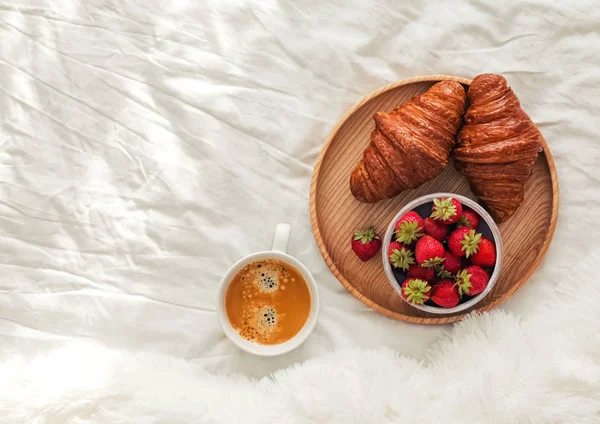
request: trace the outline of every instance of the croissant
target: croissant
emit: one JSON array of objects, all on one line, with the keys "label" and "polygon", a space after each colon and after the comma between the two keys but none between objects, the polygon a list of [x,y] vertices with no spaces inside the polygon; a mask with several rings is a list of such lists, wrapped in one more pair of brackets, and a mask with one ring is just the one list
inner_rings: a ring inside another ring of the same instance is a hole
[{"label": "croissant", "polygon": [[414,97],[406,104],[397,108],[390,113],[380,112],[375,113],[374,118],[376,128],[371,132],[371,143],[364,152],[362,161],[354,170],[350,179],[351,192],[358,201],[373,203],[383,199],[394,197],[405,190],[414,188],[438,175],[447,166],[449,154],[455,143],[455,135],[462,122],[466,101],[466,92],[460,83],[452,81],[441,81],[433,86],[425,93]]},{"label": "croissant", "polygon": [[542,136],[527,114],[521,109],[519,100],[502,76],[493,74],[483,74],[475,77],[468,91],[470,105],[465,116],[465,124],[458,133],[457,146],[454,150],[455,166],[468,180],[472,190],[497,222],[502,222],[515,213],[524,198],[524,182],[531,174],[536,159],[542,148]]}]

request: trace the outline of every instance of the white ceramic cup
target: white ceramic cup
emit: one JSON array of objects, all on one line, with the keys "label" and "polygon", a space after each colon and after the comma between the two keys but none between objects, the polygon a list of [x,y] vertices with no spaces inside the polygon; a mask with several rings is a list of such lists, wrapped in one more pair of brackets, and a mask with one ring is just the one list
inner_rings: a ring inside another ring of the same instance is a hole
[{"label": "white ceramic cup", "polygon": [[[224,332],[238,347],[247,352],[262,356],[274,356],[286,353],[294,349],[303,343],[315,327],[319,310],[319,297],[316,283],[312,275],[304,265],[293,257],[286,253],[291,227],[287,224],[277,224],[271,251],[263,251],[251,254],[241,259],[230,268],[221,280],[218,296],[217,311],[218,317]],[[274,345],[263,345],[245,339],[233,327],[228,319],[225,304],[227,291],[232,280],[243,267],[253,262],[267,259],[278,259],[297,269],[302,275],[308,287],[311,299],[311,307],[309,315],[303,327],[295,336],[283,343]]]}]

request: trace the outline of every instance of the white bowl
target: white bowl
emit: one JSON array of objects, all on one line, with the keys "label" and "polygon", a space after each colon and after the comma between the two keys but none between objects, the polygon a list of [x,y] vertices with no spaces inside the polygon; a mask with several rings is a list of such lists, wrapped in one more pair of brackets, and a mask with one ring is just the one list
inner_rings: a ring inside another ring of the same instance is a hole
[{"label": "white bowl", "polygon": [[[460,195],[452,193],[434,193],[417,198],[405,205],[393,218],[388,227],[382,242],[382,258],[385,273],[391,285],[398,294],[406,303],[415,308],[429,313],[441,315],[461,312],[472,307],[481,301],[490,292],[497,281],[502,267],[502,242],[499,230],[495,222],[486,210],[476,202],[470,199]],[[396,222],[406,213],[424,204],[431,202],[437,198],[447,198],[450,197],[455,198],[464,205],[472,209],[479,214],[482,219],[478,230],[495,243],[496,251],[496,263],[492,274],[484,291],[465,302],[460,304],[453,308],[447,308],[425,305],[414,304],[406,301],[401,293],[401,282],[397,281],[388,258],[388,249],[391,242]],[[482,230],[483,224],[487,225],[490,231]]]}]

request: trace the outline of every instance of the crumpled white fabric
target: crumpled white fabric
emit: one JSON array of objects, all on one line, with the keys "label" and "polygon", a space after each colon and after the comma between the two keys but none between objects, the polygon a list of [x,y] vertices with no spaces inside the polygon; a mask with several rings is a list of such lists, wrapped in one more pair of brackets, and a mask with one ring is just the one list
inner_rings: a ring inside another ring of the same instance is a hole
[{"label": "crumpled white fabric", "polygon": [[[599,260],[597,216],[600,211],[600,158],[597,117],[600,113],[599,13],[596,3],[424,1],[210,1],[145,2],[4,0],[0,8],[0,360],[42,353],[72,342],[95,341],[116,349],[171,355],[213,372],[262,376],[286,366],[343,347],[386,346],[418,359],[450,326],[415,326],[382,317],[349,295],[328,270],[317,249],[310,226],[308,196],[312,168],[324,139],[344,111],[366,94],[394,80],[425,74],[450,74],[469,78],[486,71],[505,75],[552,148],[559,174],[561,209],[554,242],[537,274],[502,308],[526,316],[541,292],[548,292],[569,276],[581,256]],[[299,350],[276,359],[255,358],[239,351],[223,336],[215,314],[216,289],[222,274],[241,256],[269,247],[276,223],[287,222],[293,226],[289,252],[310,267],[320,287],[322,307],[316,330]]]}]

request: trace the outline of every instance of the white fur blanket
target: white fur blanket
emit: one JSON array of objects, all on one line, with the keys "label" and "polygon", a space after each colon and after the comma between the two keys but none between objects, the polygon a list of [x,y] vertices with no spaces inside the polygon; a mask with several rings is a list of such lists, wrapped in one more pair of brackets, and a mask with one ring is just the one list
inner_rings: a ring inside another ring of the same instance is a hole
[{"label": "white fur blanket", "polygon": [[386,348],[370,350],[345,349],[279,372],[256,381],[239,376],[214,376],[186,361],[165,356],[120,352],[81,342],[68,344],[46,355],[6,362],[0,368],[0,410],[6,423],[62,423],[313,423],[596,423],[600,422],[600,318],[596,305],[600,290],[592,264],[580,264],[580,269],[571,281],[560,286],[556,295],[543,299],[528,318],[524,319],[499,311],[466,319],[455,326],[451,334],[433,346],[425,356],[417,359],[400,356]]}]

